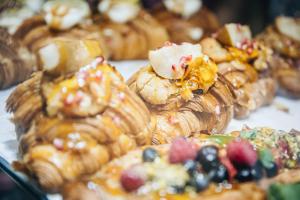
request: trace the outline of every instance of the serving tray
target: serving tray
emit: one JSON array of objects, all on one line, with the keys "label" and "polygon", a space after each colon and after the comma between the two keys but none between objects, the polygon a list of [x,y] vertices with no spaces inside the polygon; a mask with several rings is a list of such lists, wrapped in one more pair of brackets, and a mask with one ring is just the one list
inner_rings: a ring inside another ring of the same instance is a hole
[{"label": "serving tray", "polygon": [[[29,192],[34,196],[40,199],[58,200],[63,198],[57,194],[45,194],[32,182],[23,175],[13,170],[10,166],[11,162],[17,159],[17,153],[18,149],[17,140],[13,125],[10,120],[10,115],[5,110],[5,102],[10,93],[12,92],[13,88],[7,89],[9,90],[0,91],[0,122],[1,126],[0,131],[0,168],[8,174],[20,187]],[[293,128],[300,130],[300,100],[295,100],[277,96],[274,100],[273,104],[259,109],[259,110],[251,114],[249,118],[242,120],[232,120],[228,127],[227,132],[240,129],[245,125],[251,127],[262,126],[266,126],[287,131]],[[111,62],[124,77],[125,81],[136,71],[140,68],[147,65],[147,61],[123,61],[121,62]]]}]

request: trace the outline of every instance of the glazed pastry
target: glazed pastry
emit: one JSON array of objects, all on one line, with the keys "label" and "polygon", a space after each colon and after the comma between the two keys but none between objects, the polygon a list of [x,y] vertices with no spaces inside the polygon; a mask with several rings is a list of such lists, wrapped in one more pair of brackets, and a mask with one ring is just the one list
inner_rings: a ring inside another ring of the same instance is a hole
[{"label": "glazed pastry", "polygon": [[110,53],[109,52],[104,44],[104,39],[102,34],[98,26],[92,24],[90,17],[91,13],[88,4],[81,0],[61,1],[56,0],[54,1],[49,1],[43,5],[43,13],[39,14],[27,19],[19,26],[14,34],[14,37],[21,40],[25,46],[27,46],[33,53],[37,53],[41,47],[45,46],[51,39],[58,37],[65,37],[71,39],[92,39],[98,41],[104,57],[109,57]]},{"label": "glazed pastry", "polygon": [[[20,138],[20,152],[23,158],[15,164],[16,168],[36,178],[41,187],[49,191],[58,191],[65,182],[77,180],[81,176],[92,174],[112,158],[120,156],[139,145],[149,144],[152,136],[151,131],[152,125],[148,109],[140,99],[127,87],[119,73],[111,66],[104,61],[103,57],[98,57],[91,62],[86,60],[85,66],[74,71],[68,64],[73,57],[67,54],[64,68],[57,68],[54,74],[46,68],[43,72],[34,73],[32,78],[19,85],[7,100],[7,110],[13,113],[13,120]],[[78,46],[76,50],[81,53],[83,46]],[[53,54],[57,53],[48,49],[48,53]],[[65,74],[66,70],[70,73]]]},{"label": "glazed pastry", "polygon": [[[247,199],[256,200],[265,200],[269,186],[275,183],[280,184],[296,183],[300,181],[298,163],[292,167],[280,167],[278,162],[284,162],[295,161],[299,159],[299,155],[293,158],[294,154],[283,156],[283,151],[271,153],[275,146],[279,145],[276,141],[285,142],[290,141],[286,147],[296,149],[299,153],[299,140],[292,136],[294,133],[279,132],[269,128],[257,128],[252,130],[248,129],[232,133],[228,135],[208,135],[195,139],[176,138],[171,144],[144,147],[140,149],[132,151],[122,157],[112,161],[104,167],[94,176],[84,181],[71,184],[66,187],[64,193],[64,199],[105,199],[118,199],[122,200],[129,199],[145,199],[149,200],[162,199],[189,199],[194,200],[203,199],[207,200],[224,199],[228,200],[232,199],[239,200]],[[278,136],[277,141],[266,140],[270,134]],[[274,159],[281,154],[281,157],[277,160]],[[249,135],[256,139],[250,139]]]},{"label": "glazed pastry", "polygon": [[0,28],[0,90],[16,84],[23,81],[27,79],[30,75],[36,68],[36,61],[34,55],[31,54],[26,47],[22,46],[22,44],[8,33],[6,29]]},{"label": "glazed pastry", "polygon": [[202,54],[200,45],[193,45],[185,42],[181,45],[177,45],[173,43],[167,43],[164,47],[149,52],[149,56],[150,66],[143,68],[132,76],[127,82],[130,88],[138,94],[143,99],[150,110],[153,118],[157,121],[152,143],[156,144],[167,143],[177,136],[189,136],[201,132],[219,133],[224,131],[232,117],[233,111],[233,100],[229,89],[224,82],[221,81],[222,77],[217,74],[217,65],[209,59],[208,56]]},{"label": "glazed pastry", "polygon": [[275,22],[272,26],[267,27],[265,31],[257,36],[257,39],[263,42],[267,46],[273,49],[275,53],[275,57],[272,63],[273,70],[273,74],[276,79],[277,80],[282,92],[286,95],[299,98],[300,96],[300,19],[280,16],[276,18]]},{"label": "glazed pastry", "polygon": [[194,43],[199,43],[200,39],[213,33],[219,28],[219,22],[215,15],[209,10],[203,6],[201,0],[161,0],[153,2],[153,1],[144,0],[143,3],[145,7],[149,8],[151,13],[162,25],[166,27],[170,36],[170,41],[177,43],[187,42]]},{"label": "glazed pastry", "polygon": [[203,52],[212,58],[217,64],[219,73],[223,75],[224,79],[222,80],[229,87],[233,97],[234,97],[234,112],[235,118],[245,118],[253,111],[264,105],[270,104],[274,98],[275,92],[275,82],[271,76],[270,71],[270,63],[273,58],[271,50],[256,41],[252,40],[250,30],[248,26],[244,26],[237,24],[227,24],[217,32],[214,38],[205,38],[200,43],[203,49]]},{"label": "glazed pastry", "polygon": [[158,21],[140,7],[138,0],[133,0],[129,1],[125,0],[104,0],[99,2],[98,9],[100,15],[94,17],[94,23],[100,26],[104,36],[106,45],[112,53],[111,57],[113,60],[130,59],[143,59],[147,58],[148,51],[162,46],[169,38],[167,32],[163,26],[158,23]]}]

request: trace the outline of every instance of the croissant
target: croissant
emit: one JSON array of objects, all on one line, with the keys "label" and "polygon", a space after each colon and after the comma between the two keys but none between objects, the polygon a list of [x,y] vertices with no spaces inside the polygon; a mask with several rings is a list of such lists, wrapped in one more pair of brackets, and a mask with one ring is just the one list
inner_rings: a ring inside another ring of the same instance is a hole
[{"label": "croissant", "polygon": [[21,42],[14,38],[4,29],[0,27],[0,90],[16,84],[23,81],[29,77],[31,73],[35,70],[36,66],[36,61],[34,55],[31,54],[26,47],[22,46]]},{"label": "croissant", "polygon": [[99,25],[100,29],[102,30],[106,45],[112,54],[110,58],[114,60],[133,59],[145,59],[149,50],[157,48],[163,45],[165,41],[169,41],[169,37],[164,27],[158,23],[158,21],[145,11],[141,10],[135,18],[125,23],[117,23],[106,17],[102,16],[95,16],[95,24]]},{"label": "croissant", "polygon": [[[67,54],[64,68],[57,68],[56,73],[49,73],[52,69],[34,73],[31,78],[18,86],[7,100],[7,110],[13,113],[13,119],[20,138],[20,150],[22,157],[20,162],[15,163],[16,168],[36,178],[39,184],[48,191],[59,191],[62,185],[69,181],[73,181],[85,175],[92,174],[112,158],[120,156],[139,145],[150,144],[152,135],[151,130],[154,126],[147,108],[142,101],[126,86],[120,74],[100,56],[91,62],[87,61],[85,66],[74,71],[74,66],[68,65],[68,59],[74,59]],[[81,52],[80,48],[86,48],[82,46],[77,46],[76,52]],[[49,50],[50,55],[58,53]]]},{"label": "croissant", "polygon": [[[64,189],[63,195],[65,199],[123,199],[141,199],[154,200],[163,198],[166,199],[185,199],[198,200],[203,199],[207,200],[224,199],[228,200],[233,199],[240,200],[244,199],[259,200],[265,200],[267,193],[274,195],[269,189],[271,184],[288,184],[297,183],[300,179],[298,166],[288,167],[278,166],[278,170],[273,174],[266,175],[265,168],[257,164],[261,162],[266,164],[269,157],[271,160],[281,155],[280,160],[284,162],[294,161],[293,155],[282,156],[282,153],[271,153],[279,144],[275,141],[268,141],[267,137],[271,134],[278,134],[274,137],[284,144],[290,139],[292,139],[286,146],[291,147],[294,145],[298,146],[298,140],[293,139],[293,133],[282,132],[267,128],[255,128],[236,131],[227,135],[204,135],[197,138],[189,139],[178,138],[173,141],[172,144],[149,146],[129,152],[125,155],[110,162],[93,176],[80,182],[75,182],[67,185]],[[250,168],[253,174],[244,179],[238,177],[243,168],[238,168],[239,164],[232,155],[238,153],[230,150],[236,150],[239,148],[237,144],[244,144],[252,149],[254,145],[259,150],[252,150],[255,156],[261,149],[264,153],[268,152],[268,158],[264,157],[256,157],[256,164]],[[216,166],[208,169],[205,166],[215,165],[213,158],[210,163],[205,163],[205,159],[201,157],[203,151],[212,156],[212,151],[218,155],[220,160]],[[223,169],[214,174],[219,165]],[[267,164],[275,165],[274,160]],[[251,134],[252,139],[248,138],[247,134]]]},{"label": "croissant", "polygon": [[224,78],[223,80],[230,90],[234,99],[234,114],[235,118],[245,118],[253,111],[264,105],[270,104],[274,98],[276,87],[275,82],[270,73],[270,63],[273,58],[272,51],[261,44],[256,42],[251,39],[251,33],[248,27],[235,24],[228,24],[219,30],[216,36],[218,38],[205,38],[200,43],[203,49],[203,52],[212,58],[218,65],[218,71]]},{"label": "croissant", "polygon": [[[156,120],[156,127],[153,133],[152,144],[169,143],[175,136],[190,136],[200,132],[219,133],[224,131],[232,117],[233,113],[233,98],[229,89],[222,79],[222,75],[217,75],[217,66],[206,56],[201,54],[200,46],[185,43],[181,45],[171,44],[155,51],[150,51],[149,56],[151,66],[143,68],[132,76],[127,83],[132,90],[142,98],[150,110],[153,119]],[[176,79],[172,76],[181,73],[183,76]]]},{"label": "croissant", "polygon": [[[170,1],[157,1],[150,6],[150,11],[156,19],[158,21],[166,28],[170,36],[170,41],[176,43],[188,42],[191,43],[198,43],[201,38],[208,36],[213,33],[219,28],[220,24],[217,18],[210,10],[203,6],[201,1],[197,0],[188,0],[180,1],[172,0]],[[145,6],[149,7],[147,1],[143,1]]]},{"label": "croissant", "polygon": [[280,16],[276,18],[275,22],[272,26],[267,27],[265,31],[257,36],[257,39],[262,42],[267,46],[273,49],[275,53],[275,56],[271,63],[273,75],[277,81],[280,88],[283,93],[289,96],[300,98],[300,73],[299,69],[300,63],[300,37],[299,39],[300,31],[300,19]]}]

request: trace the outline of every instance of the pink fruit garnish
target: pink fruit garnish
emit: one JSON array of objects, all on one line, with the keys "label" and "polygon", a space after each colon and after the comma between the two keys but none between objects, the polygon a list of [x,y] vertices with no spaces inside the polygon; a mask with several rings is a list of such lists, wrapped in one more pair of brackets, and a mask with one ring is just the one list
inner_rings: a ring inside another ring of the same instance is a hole
[{"label": "pink fruit garnish", "polygon": [[169,159],[170,163],[182,163],[188,160],[193,160],[195,159],[197,150],[196,149],[194,144],[181,137],[174,139],[171,145],[169,153]]},{"label": "pink fruit garnish", "polygon": [[243,140],[237,139],[239,140],[235,140],[229,143],[227,147],[227,156],[234,165],[241,166],[252,166],[256,163],[257,159],[257,153],[254,148],[252,144],[248,141],[247,140]]},{"label": "pink fruit garnish", "polygon": [[140,187],[145,184],[146,179],[146,175],[144,171],[142,166],[138,165],[133,165],[135,166],[131,166],[129,169],[123,171],[121,175],[120,181],[122,186],[126,191],[130,192],[136,190]]}]

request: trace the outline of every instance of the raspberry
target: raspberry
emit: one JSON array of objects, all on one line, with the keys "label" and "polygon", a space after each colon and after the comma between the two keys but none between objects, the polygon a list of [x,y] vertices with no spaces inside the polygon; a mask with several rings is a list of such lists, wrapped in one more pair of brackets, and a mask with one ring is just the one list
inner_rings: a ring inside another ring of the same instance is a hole
[{"label": "raspberry", "polygon": [[256,163],[257,159],[257,153],[254,149],[251,143],[246,140],[235,140],[231,142],[230,142],[227,147],[227,155],[231,162],[236,166],[252,166]]},{"label": "raspberry", "polygon": [[195,145],[191,142],[189,142],[185,139],[181,137],[179,138],[174,139],[171,145],[169,153],[169,159],[170,163],[182,163],[188,160],[194,160],[196,156],[196,149]]},{"label": "raspberry", "polygon": [[237,173],[237,171],[230,161],[227,157],[222,157],[221,159],[220,157],[220,162],[225,166],[228,172],[230,182],[232,180]]},{"label": "raspberry", "polygon": [[122,186],[126,191],[130,192],[135,190],[144,185],[146,180],[146,176],[142,166],[138,165],[134,165],[128,169],[123,171],[121,175],[120,181]]}]

